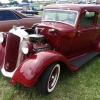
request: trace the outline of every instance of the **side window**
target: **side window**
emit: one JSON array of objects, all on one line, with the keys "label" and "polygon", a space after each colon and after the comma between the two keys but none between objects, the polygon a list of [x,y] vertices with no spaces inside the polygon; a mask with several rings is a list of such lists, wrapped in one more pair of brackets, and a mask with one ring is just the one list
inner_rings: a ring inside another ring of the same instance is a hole
[{"label": "side window", "polygon": [[11,20],[17,20],[16,16],[10,11],[4,10],[5,11],[0,11],[0,21]]},{"label": "side window", "polygon": [[100,14],[98,15],[97,24],[100,24]]},{"label": "side window", "polygon": [[80,26],[86,26],[93,25],[94,20],[95,16],[95,12],[84,12],[82,15],[80,22]]}]

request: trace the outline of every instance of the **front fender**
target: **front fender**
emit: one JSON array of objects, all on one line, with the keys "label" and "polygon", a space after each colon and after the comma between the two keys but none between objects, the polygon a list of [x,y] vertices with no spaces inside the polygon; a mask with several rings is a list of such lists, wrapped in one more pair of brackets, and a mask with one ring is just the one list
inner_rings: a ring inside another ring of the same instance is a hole
[{"label": "front fender", "polygon": [[1,68],[3,63],[5,52],[5,44],[1,44],[0,42],[0,68]]},{"label": "front fender", "polygon": [[45,50],[47,51],[42,51],[35,54],[25,60],[18,68],[11,79],[10,81],[13,85],[15,82],[19,82],[24,85],[28,87],[34,85],[40,76],[41,74],[47,66],[56,61],[61,61],[65,62],[66,65],[69,66],[67,61],[65,57],[61,54],[57,52],[50,50]]}]

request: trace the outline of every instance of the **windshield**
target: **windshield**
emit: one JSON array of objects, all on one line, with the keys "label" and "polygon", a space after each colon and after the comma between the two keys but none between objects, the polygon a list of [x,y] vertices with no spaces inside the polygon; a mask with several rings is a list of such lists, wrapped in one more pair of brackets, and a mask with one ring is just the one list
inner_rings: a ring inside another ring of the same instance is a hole
[{"label": "windshield", "polygon": [[44,10],[43,14],[42,21],[52,21],[61,22],[72,25],[73,27],[75,25],[78,13],[77,11],[71,10],[51,10],[47,9],[49,10]]}]

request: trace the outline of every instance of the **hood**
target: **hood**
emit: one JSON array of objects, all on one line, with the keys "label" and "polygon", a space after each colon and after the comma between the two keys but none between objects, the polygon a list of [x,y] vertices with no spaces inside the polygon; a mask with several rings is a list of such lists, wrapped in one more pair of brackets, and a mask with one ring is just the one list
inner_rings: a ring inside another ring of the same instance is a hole
[{"label": "hood", "polygon": [[45,31],[51,29],[55,29],[57,32],[57,34],[60,34],[58,32],[62,33],[62,32],[66,32],[64,33],[69,32],[70,32],[74,30],[74,27],[70,25],[64,23],[54,22],[43,22],[37,26],[40,28],[44,28],[42,29],[45,30],[41,33],[44,34],[46,34],[46,32],[44,32]]},{"label": "hood", "polygon": [[73,33],[74,29],[75,28],[71,26],[63,23],[55,22],[43,22],[37,26],[40,30],[41,29],[43,30],[38,33],[44,35],[47,39],[47,40],[50,45],[52,49],[57,50],[59,49],[59,45],[61,40],[64,35],[65,37],[67,33],[69,37],[70,32],[71,33]]}]

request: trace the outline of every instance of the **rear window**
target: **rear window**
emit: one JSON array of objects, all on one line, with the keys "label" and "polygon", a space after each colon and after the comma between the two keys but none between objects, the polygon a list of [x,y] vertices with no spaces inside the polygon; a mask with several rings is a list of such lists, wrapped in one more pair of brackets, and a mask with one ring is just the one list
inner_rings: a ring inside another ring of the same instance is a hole
[{"label": "rear window", "polygon": [[0,11],[0,21],[9,20],[17,20],[16,16],[10,11],[6,10],[2,11]]}]

